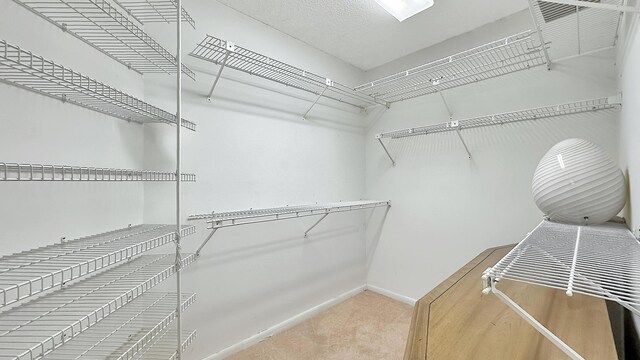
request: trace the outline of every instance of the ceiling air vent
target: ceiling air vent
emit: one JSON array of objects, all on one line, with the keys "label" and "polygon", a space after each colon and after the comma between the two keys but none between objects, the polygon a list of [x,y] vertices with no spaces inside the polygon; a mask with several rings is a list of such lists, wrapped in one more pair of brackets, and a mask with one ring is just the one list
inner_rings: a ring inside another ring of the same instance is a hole
[{"label": "ceiling air vent", "polygon": [[[576,6],[549,2],[543,1],[538,1],[538,3],[540,10],[545,22],[550,22],[564,17],[576,13]],[[586,2],[590,2],[599,3],[601,0],[580,0]],[[585,7],[579,7],[580,11]]]}]

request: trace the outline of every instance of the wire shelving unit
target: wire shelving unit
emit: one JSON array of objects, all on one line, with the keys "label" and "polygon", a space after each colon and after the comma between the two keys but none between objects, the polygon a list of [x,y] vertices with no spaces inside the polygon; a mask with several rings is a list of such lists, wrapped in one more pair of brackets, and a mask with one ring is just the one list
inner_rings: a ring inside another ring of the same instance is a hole
[{"label": "wire shelving unit", "polygon": [[[373,98],[365,94],[358,93],[352,88],[327,78],[293,66],[213,36],[207,35],[190,54],[193,57],[213,63],[220,66],[217,76],[208,96],[209,100],[219,80],[221,72],[227,67],[266,79],[284,85],[316,95],[317,97],[311,108],[323,97],[363,109],[369,106],[376,105],[388,106],[387,102]],[[304,116],[309,114],[310,108]]]},{"label": "wire shelving unit", "polygon": [[486,270],[483,276],[483,290],[485,294],[492,293],[573,359],[584,359],[580,355],[535,319],[510,298],[499,290],[498,286],[501,281],[516,281],[565,291],[568,296],[580,294],[616,302],[636,315],[640,315],[640,293],[638,289],[640,254],[640,244],[625,225],[610,223],[594,226],[569,225],[550,222],[545,220],[526,236],[519,244],[494,266]]},{"label": "wire shelving unit", "polygon": [[355,90],[362,94],[391,103],[405,100],[497,77],[519,71],[530,69],[547,63],[545,44],[540,43],[534,32],[530,30],[501,39],[425,64],[357,86]]},{"label": "wire shelving unit", "polygon": [[[157,181],[176,181],[176,174],[171,172],[106,168],[85,167],[62,165],[49,165],[8,163],[0,162],[0,181]],[[196,174],[189,174],[181,173],[182,182],[196,182]]]},{"label": "wire shelving unit", "polygon": [[[157,340],[144,350],[133,357],[136,360],[177,360],[177,330],[174,324],[167,331],[157,337]],[[182,347],[183,351],[195,340],[196,334],[196,330],[183,330],[182,334],[183,342]]]},{"label": "wire shelving unit", "polygon": [[556,61],[576,56],[585,55],[612,48],[616,46],[621,24],[623,12],[638,12],[637,8],[626,6],[626,0],[529,0],[529,7],[534,21],[544,41],[549,42],[549,53],[551,60]]},{"label": "wire shelving unit", "polygon": [[[125,120],[141,123],[161,123],[176,124],[176,116],[102,83],[23,49],[18,46],[10,44],[0,39],[0,80],[7,83],[44,95],[51,97]],[[196,126],[193,122],[182,119],[182,126],[195,132]]]},{"label": "wire shelving unit", "polygon": [[[80,278],[117,263],[128,260],[137,255],[174,241],[176,234],[172,225],[141,225],[79,239],[67,241],[6,256],[0,257],[0,308],[55,287],[63,286],[72,280]],[[195,233],[195,226],[184,226],[182,232],[182,237]]]},{"label": "wire shelving unit", "polygon": [[[67,342],[43,357],[43,359],[65,360],[82,358],[89,359],[132,359],[150,345],[154,343],[154,339],[165,332],[176,318],[176,293],[147,292],[124,307],[76,337],[71,341]],[[195,294],[185,294],[181,299],[181,309],[185,311],[195,300]],[[172,356],[169,351],[168,356]],[[175,347],[171,350],[175,351]]]},{"label": "wire shelving unit", "polygon": [[[51,293],[15,307],[8,312],[0,313],[0,357],[10,357],[16,359],[33,359],[43,356],[71,340],[117,311],[175,273],[175,261],[168,255],[140,256],[135,259]],[[192,255],[183,260],[185,267],[195,259]]]},{"label": "wire shelving unit", "polygon": [[[156,23],[160,22],[165,23],[177,22],[177,4],[175,0],[113,0],[119,5],[129,14],[142,24],[149,23]],[[182,6],[181,13],[182,13],[181,20],[188,23],[195,29],[195,21]]]},{"label": "wire shelving unit", "polygon": [[206,220],[209,225],[211,232],[197,250],[195,255],[199,256],[201,251],[219,228],[245,225],[313,216],[321,216],[310,228],[305,231],[304,236],[307,237],[309,232],[313,229],[330,214],[369,209],[373,209],[379,207],[386,207],[387,209],[391,207],[391,201],[379,201],[363,200],[361,201],[355,201],[324,204],[315,204],[244,210],[240,211],[201,214],[189,216],[188,220]]},{"label": "wire shelving unit", "polygon": [[612,97],[593,99],[515,111],[475,117],[466,119],[456,120],[430,125],[391,131],[378,134],[375,137],[391,161],[394,166],[395,161],[381,139],[387,139],[396,140],[416,136],[423,136],[437,133],[448,132],[456,132],[470,157],[471,154],[461,134],[461,130],[490,126],[503,125],[522,122],[582,113],[619,109],[621,105],[621,96],[612,96]]},{"label": "wire shelving unit", "polygon": [[[76,0],[72,1],[60,0],[13,0],[17,3],[112,58],[139,73],[162,73],[171,74],[176,72],[177,66],[176,58],[159,44],[126,16],[121,13],[106,0]],[[195,72],[183,65],[181,72],[195,80]]]}]

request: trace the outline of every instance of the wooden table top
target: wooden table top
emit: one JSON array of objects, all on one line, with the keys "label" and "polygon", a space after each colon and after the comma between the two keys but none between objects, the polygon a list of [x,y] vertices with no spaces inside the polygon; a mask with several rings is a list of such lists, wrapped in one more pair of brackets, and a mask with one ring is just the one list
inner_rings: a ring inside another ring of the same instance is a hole
[{"label": "wooden table top", "polygon": [[[514,245],[486,250],[418,301],[415,307],[404,357],[405,360],[455,360],[459,359],[498,360],[539,360],[570,359],[563,352],[540,334],[494,295],[482,295],[481,274],[488,268],[496,264]],[[617,359],[616,351],[605,301],[591,297],[579,295],[568,297],[563,291],[504,280],[497,287],[586,359],[606,360]]]}]

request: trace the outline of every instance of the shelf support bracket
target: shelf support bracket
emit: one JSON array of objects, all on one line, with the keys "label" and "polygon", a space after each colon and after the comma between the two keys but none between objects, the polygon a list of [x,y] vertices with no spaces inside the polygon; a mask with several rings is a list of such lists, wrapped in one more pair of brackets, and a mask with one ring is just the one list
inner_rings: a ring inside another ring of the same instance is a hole
[{"label": "shelf support bracket", "polygon": [[225,67],[230,54],[230,53],[235,52],[235,44],[231,42],[227,41],[226,44],[226,50],[225,55],[216,75],[216,77],[207,97],[207,101],[211,103],[212,96],[215,89],[220,79],[222,73]]},{"label": "shelf support bracket", "polygon": [[322,91],[318,94],[315,100],[310,107],[304,114],[302,117],[303,120],[307,120],[307,116],[319,101],[322,97],[332,82],[331,80],[327,79],[326,80],[326,84]]},{"label": "shelf support bracket", "polygon": [[393,166],[395,167],[396,164],[394,160],[390,154],[387,148],[382,141],[381,135],[377,135],[376,137],[378,141],[384,150],[386,154],[391,161]]},{"label": "shelf support bracket", "polygon": [[305,238],[308,237],[308,233],[314,228],[323,220],[329,215],[329,213],[325,213],[322,217],[315,222],[306,232],[305,230],[304,236]]},{"label": "shelf support bracket", "polygon": [[574,360],[585,360],[585,359],[548,329],[545,327],[509,297],[496,288],[495,280],[491,277],[491,292],[496,296],[512,310],[522,318],[567,355]]},{"label": "shelf support bracket", "polygon": [[444,96],[441,91],[438,91],[438,93],[440,96],[442,100],[447,112],[449,116],[449,119],[451,119],[453,118],[453,114]]},{"label": "shelf support bracket", "polygon": [[460,129],[458,128],[456,131],[456,133],[458,136],[464,147],[464,148],[468,155],[468,158],[471,159],[471,157],[472,157],[468,147],[463,137],[462,137]]},{"label": "shelf support bracket", "polygon": [[214,227],[211,232],[199,247],[195,253],[196,257],[199,257],[201,252],[201,251],[204,247],[209,241],[211,239],[218,229]]},{"label": "shelf support bracket", "polygon": [[532,19],[537,32],[538,36],[545,58],[547,66],[547,70],[551,70],[551,65],[552,65],[547,49],[546,43],[545,43],[540,24],[539,23],[534,11],[534,5],[533,0],[529,0],[529,8]]}]

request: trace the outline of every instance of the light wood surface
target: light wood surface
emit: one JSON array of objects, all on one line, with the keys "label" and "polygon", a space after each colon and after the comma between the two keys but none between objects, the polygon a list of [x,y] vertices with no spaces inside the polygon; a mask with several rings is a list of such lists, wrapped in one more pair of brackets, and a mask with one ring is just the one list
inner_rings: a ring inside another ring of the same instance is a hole
[{"label": "light wood surface", "polygon": [[[486,250],[418,301],[415,307],[405,353],[404,360],[455,360],[459,359],[498,360],[541,360],[570,359],[568,357],[492,294],[482,295],[481,276],[484,270],[498,262],[513,246],[508,246]],[[576,295],[569,297],[562,291],[503,280],[497,287],[501,290],[586,359],[607,360],[617,359],[616,351],[605,302],[591,297]]]}]

